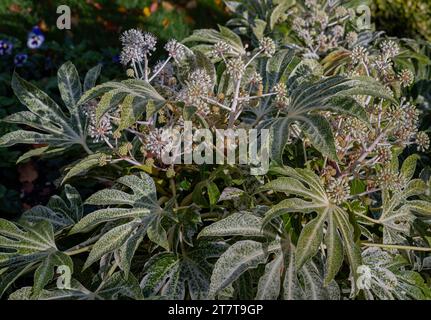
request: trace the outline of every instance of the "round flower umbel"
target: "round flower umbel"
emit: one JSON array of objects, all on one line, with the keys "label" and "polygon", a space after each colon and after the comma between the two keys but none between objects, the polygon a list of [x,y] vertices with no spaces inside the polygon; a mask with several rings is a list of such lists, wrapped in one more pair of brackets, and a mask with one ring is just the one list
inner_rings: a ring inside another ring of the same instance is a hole
[{"label": "round flower umbel", "polygon": [[229,53],[231,49],[230,44],[229,46],[226,42],[220,41],[221,42],[217,42],[213,47],[213,50],[211,51],[211,55],[218,58],[223,58],[225,54]]},{"label": "round flower umbel", "polygon": [[177,62],[182,59],[185,55],[185,50],[183,46],[179,42],[174,39],[171,39],[165,46],[165,50],[168,51],[170,57],[174,59]]},{"label": "round flower umbel", "polygon": [[148,132],[149,133],[145,136],[144,141],[145,151],[160,159],[164,150],[164,148],[170,143],[164,139],[163,134],[163,129],[161,128],[155,128]]},{"label": "round flower umbel", "polygon": [[237,80],[241,78],[245,72],[245,65],[242,59],[240,58],[233,58],[235,59],[230,59],[227,63],[227,71],[230,76]]},{"label": "round flower umbel", "polygon": [[387,146],[379,146],[377,149],[377,154],[379,162],[385,163],[391,161],[392,157],[392,155],[391,148]]},{"label": "round flower umbel", "polygon": [[424,152],[428,150],[430,147],[430,139],[428,135],[424,132],[422,131],[417,133],[416,138],[417,150],[420,151]]},{"label": "round flower umbel", "polygon": [[380,48],[384,57],[387,59],[393,58],[397,56],[400,52],[400,49],[397,43],[391,40],[386,40],[381,43]]},{"label": "round flower umbel", "polygon": [[97,143],[108,138],[108,136],[112,135],[112,126],[108,115],[103,116],[99,123],[96,123],[96,118],[94,114],[91,114],[90,117],[89,134],[92,139],[93,137],[93,142]]},{"label": "round flower umbel", "polygon": [[130,63],[141,62],[146,55],[151,55],[151,52],[156,50],[157,40],[155,36],[150,33],[144,33],[140,30],[136,29],[131,29],[126,31],[121,35],[120,40],[122,42],[123,48],[120,56],[120,60],[122,64],[126,65]]},{"label": "round flower umbel", "polygon": [[190,75],[188,84],[191,85],[191,84],[199,86],[205,94],[209,94],[208,93],[212,88],[213,84],[211,78],[208,74],[204,69],[197,69]]},{"label": "round flower umbel", "polygon": [[354,48],[351,53],[350,56],[351,59],[353,64],[366,63],[368,62],[368,53],[367,49],[362,46],[358,46]]},{"label": "round flower umbel", "polygon": [[151,55],[151,51],[155,51],[156,50],[157,38],[152,34],[148,32],[145,32],[143,36],[144,36],[143,47],[144,54],[146,54]]},{"label": "round flower umbel", "polygon": [[282,83],[278,83],[278,84],[274,86],[273,90],[276,95],[275,99],[277,107],[281,108],[285,108],[288,105],[289,101],[288,97],[287,96],[287,89],[286,84]]},{"label": "round flower umbel", "polygon": [[349,13],[347,9],[343,6],[337,6],[335,10],[335,14],[337,18],[342,18],[348,15],[349,15]]},{"label": "round flower umbel", "polygon": [[377,174],[377,182],[380,187],[384,189],[394,189],[399,190],[401,186],[401,180],[399,176],[398,176],[396,172],[394,172],[390,165],[385,165]]},{"label": "round flower umbel", "polygon": [[123,48],[120,56],[120,60],[122,64],[126,65],[130,62],[141,62],[144,56],[143,46],[144,38],[142,31],[137,29],[133,29],[125,31],[121,36],[120,41],[122,42]]},{"label": "round flower umbel", "polygon": [[28,55],[23,53],[18,53],[20,54],[15,55],[14,59],[14,63],[16,67],[21,67],[26,63],[28,59]]},{"label": "round flower umbel", "polygon": [[181,90],[178,96],[179,100],[184,102],[186,105],[193,106],[197,107],[198,111],[205,114],[209,113],[209,107],[205,99],[208,96],[212,89],[213,85],[211,78],[204,69],[198,69],[191,73],[191,74],[186,82],[186,86],[185,89]]},{"label": "round flower umbel", "polygon": [[407,87],[413,84],[414,80],[414,76],[412,72],[411,71],[407,69],[403,69],[398,75],[399,80],[402,86]]},{"label": "round flower umbel", "polygon": [[347,200],[350,195],[350,187],[347,180],[342,178],[331,178],[327,186],[326,191],[330,200],[336,204],[339,205],[345,201]]},{"label": "round flower umbel", "polygon": [[349,47],[353,47],[356,42],[357,42],[358,38],[358,34],[356,32],[352,31],[350,32],[348,32],[346,36],[346,41]]},{"label": "round flower umbel", "polygon": [[263,37],[259,42],[259,49],[263,51],[264,54],[270,57],[274,54],[276,50],[276,46],[274,42],[271,38],[267,37]]},{"label": "round flower umbel", "polygon": [[0,40],[0,56],[7,55],[8,55],[12,54],[13,46],[13,45],[10,41],[4,40]]}]

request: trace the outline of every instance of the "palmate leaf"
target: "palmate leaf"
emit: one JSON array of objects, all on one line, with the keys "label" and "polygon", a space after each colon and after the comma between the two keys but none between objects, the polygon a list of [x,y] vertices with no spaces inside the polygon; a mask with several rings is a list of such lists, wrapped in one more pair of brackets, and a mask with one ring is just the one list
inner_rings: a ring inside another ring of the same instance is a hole
[{"label": "palmate leaf", "polygon": [[362,252],[363,260],[363,264],[369,268],[363,272],[364,281],[363,286],[366,299],[392,300],[396,299],[401,300],[427,300],[431,299],[431,290],[419,273],[405,269],[409,263],[401,255],[395,256],[378,248],[368,248]]},{"label": "palmate leaf", "polygon": [[[43,290],[37,299],[40,300],[117,300],[125,297],[138,300],[143,298],[141,290],[135,277],[131,275],[126,279],[120,272],[116,272],[100,284],[96,290],[92,291],[88,290],[84,286],[74,279],[71,280],[71,289],[61,289]],[[9,300],[30,300],[34,299],[31,294],[31,287],[24,287],[10,294]]]},{"label": "palmate leaf", "polygon": [[292,245],[286,246],[273,231],[269,235],[263,226],[263,219],[250,212],[239,212],[232,215],[207,227],[200,233],[199,237],[225,237],[240,236],[248,238],[267,238],[268,242],[260,242],[253,240],[239,240],[231,245],[216,262],[211,278],[210,292],[209,297],[216,297],[224,290],[240,279],[245,272],[257,268],[260,264],[265,264],[265,270],[258,283],[256,299],[277,299],[281,297],[285,299],[339,299],[339,290],[337,284],[332,280],[325,286],[323,279],[323,272],[310,260],[297,271],[295,260],[295,249]]},{"label": "palmate leaf", "polygon": [[393,174],[398,175],[403,184],[399,190],[392,188],[383,188],[382,193],[382,209],[380,217],[377,219],[377,223],[383,225],[383,242],[386,244],[406,243],[406,237],[411,235],[413,223],[416,218],[422,216],[427,217],[431,217],[431,203],[421,200],[413,200],[410,198],[424,195],[428,189],[426,183],[419,179],[412,179],[416,168],[416,164],[418,159],[418,155],[412,155],[405,159],[399,171],[397,157],[392,161],[392,165]]},{"label": "palmate leaf", "polygon": [[192,300],[207,299],[210,286],[210,278],[212,266],[208,259],[218,258],[227,248],[225,242],[199,242],[196,246],[186,253],[180,255],[168,252],[162,252],[152,257],[144,266],[144,276],[141,282],[141,286],[145,297],[150,297],[160,295],[165,298],[183,300],[188,294]]},{"label": "palmate leaf", "polygon": [[100,98],[100,101],[96,109],[96,121],[99,121],[107,112],[121,104],[121,120],[119,125],[119,129],[122,130],[134,124],[142,115],[146,110],[149,103],[153,104],[155,109],[151,112],[157,112],[165,103],[165,99],[146,81],[135,79],[131,79],[119,82],[112,81],[96,86],[85,93],[78,102],[80,106],[96,98]]},{"label": "palmate leaf", "polygon": [[340,300],[340,290],[336,282],[333,280],[327,284],[324,283],[323,276],[323,272],[319,266],[313,261],[309,261],[303,265],[303,267],[297,272],[295,265],[295,255],[293,251],[287,256],[286,273],[283,285],[283,298],[286,300]]},{"label": "palmate leaf", "polygon": [[[343,255],[344,253],[347,258],[353,279],[357,279],[357,268],[360,264],[361,259],[359,247],[354,241],[354,230],[349,220],[349,216],[344,208],[333,203],[327,195],[324,188],[319,179],[313,172],[306,169],[294,169],[287,167],[281,167],[276,170],[277,173],[285,176],[276,179],[263,186],[262,190],[269,190],[277,192],[282,192],[289,196],[296,196],[296,198],[291,198],[284,200],[270,209],[266,214],[264,224],[281,215],[295,213],[307,213],[314,212],[318,215],[305,225],[299,237],[296,250],[296,266],[299,269],[317,253],[323,241],[327,244],[327,268],[325,278],[325,284],[329,284],[340,269]],[[323,230],[327,226],[326,233],[324,237]]]},{"label": "palmate leaf", "polygon": [[[272,92],[275,85],[281,82],[282,83],[286,82],[289,75],[298,63],[299,59],[295,55],[295,51],[293,50],[283,49],[278,51],[271,57],[267,59],[259,59],[257,69],[263,77],[263,81],[262,83],[264,92]],[[272,106],[270,105],[274,98],[269,96],[259,100],[259,104],[254,107],[245,109],[246,113],[251,113],[253,116],[252,123],[258,119],[265,119],[269,117]]]},{"label": "palmate leaf", "polygon": [[310,140],[313,146],[318,150],[324,155],[332,159],[337,159],[336,149],[333,135],[332,130],[329,123],[326,118],[320,115],[314,114],[310,114],[305,117],[298,117],[298,122],[300,122],[300,128],[304,133]]},{"label": "palmate leaf", "polygon": [[[60,106],[45,93],[33,85],[23,79],[14,73],[12,80],[12,87],[15,94],[23,105],[27,107],[28,111],[22,111],[11,115],[2,120],[6,122],[20,124],[28,126],[39,131],[20,130],[14,131],[7,134],[0,138],[0,146],[6,147],[21,143],[26,144],[49,144],[48,148],[40,150],[37,155],[55,151],[59,151],[76,144],[83,145],[86,149],[86,140],[85,119],[77,105],[77,102],[80,98],[82,94],[82,88],[79,76],[74,65],[70,62],[66,62],[58,71],[58,84],[61,95],[69,114],[65,113]],[[33,152],[27,154],[25,158],[33,155]]]},{"label": "palmate leaf", "polygon": [[235,31],[246,37],[252,37],[252,31],[254,36],[259,39],[270,32],[274,31],[281,21],[284,21],[288,9],[294,5],[296,0],[270,1],[248,0],[249,1],[236,0],[224,1],[230,11],[235,13],[235,17],[227,22],[227,26],[235,27]]},{"label": "palmate leaf", "polygon": [[82,218],[83,212],[83,206],[80,194],[75,188],[69,185],[65,185],[63,198],[56,195],[52,196],[46,206],[37,205],[23,213],[20,219],[21,222],[28,224],[33,224],[42,221],[46,221],[51,224],[56,232],[69,227],[75,224]]},{"label": "palmate leaf", "polygon": [[[139,177],[132,175],[122,177],[118,179],[115,188],[102,190],[87,198],[86,204],[108,206],[122,206],[120,207],[111,207],[95,211],[87,215],[83,218],[74,226],[70,232],[72,234],[83,232],[87,232],[102,224],[113,222],[118,224],[102,236],[94,245],[85,264],[84,268],[88,267],[106,254],[112,252],[117,253],[116,257],[120,267],[126,275],[129,273],[131,261],[138,246],[146,234],[151,241],[168,250],[169,248],[166,232],[160,224],[165,214],[164,210],[158,205],[155,185],[151,177],[145,173],[141,173]],[[121,190],[121,188],[129,188],[131,193]]]},{"label": "palmate leaf", "polygon": [[30,227],[13,223],[0,218],[0,274],[2,274],[2,279],[0,283],[0,296],[18,277],[31,270],[36,269],[34,273],[34,284],[32,290],[32,296],[37,297],[45,286],[51,281],[54,275],[54,268],[57,266],[66,265],[73,273],[73,263],[70,257],[58,250],[55,243],[53,229],[51,225],[46,221],[42,221]]},{"label": "palmate leaf", "polygon": [[[237,54],[244,55],[246,54],[241,38],[235,33],[228,28],[219,25],[219,31],[211,29],[203,29],[195,30],[192,35],[183,40],[182,43],[188,43],[193,42],[200,43],[193,48],[204,53],[209,53],[212,49],[212,45],[213,45],[219,42],[223,42],[229,45],[232,51]],[[229,56],[229,53],[226,54]]]},{"label": "palmate leaf", "polygon": [[367,123],[368,121],[366,113],[362,106],[354,99],[350,96],[357,95],[366,95],[393,101],[393,99],[379,83],[370,78],[362,77],[351,79],[341,76],[335,76],[321,79],[317,81],[309,79],[311,75],[311,68],[299,78],[296,73],[292,72],[287,82],[291,84],[289,88],[288,86],[290,102],[285,111],[280,114],[280,118],[275,120],[272,124],[275,137],[280,137],[273,143],[272,154],[272,159],[279,163],[282,163],[282,156],[289,134],[288,130],[290,125],[295,122],[299,124],[305,135],[310,139],[312,143],[323,155],[336,160],[336,156],[333,135],[328,122],[323,116],[314,114],[320,111],[330,111],[355,117]]}]

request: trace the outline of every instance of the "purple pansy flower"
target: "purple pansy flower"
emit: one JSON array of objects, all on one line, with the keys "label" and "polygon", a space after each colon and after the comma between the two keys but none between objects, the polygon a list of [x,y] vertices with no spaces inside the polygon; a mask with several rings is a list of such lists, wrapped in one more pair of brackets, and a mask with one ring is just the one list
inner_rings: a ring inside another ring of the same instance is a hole
[{"label": "purple pansy flower", "polygon": [[42,35],[43,37],[43,34],[40,28],[38,27],[40,26],[34,26],[31,32],[32,33],[36,35]]},{"label": "purple pansy flower", "polygon": [[45,38],[42,32],[39,27],[35,26],[29,34],[28,36],[27,45],[30,49],[36,49],[40,48],[45,40]]},{"label": "purple pansy flower", "polygon": [[15,54],[14,62],[15,66],[20,67],[21,67],[26,63],[28,59],[28,55],[24,53],[20,53],[16,55]]},{"label": "purple pansy flower", "polygon": [[10,41],[4,40],[0,40],[0,56],[6,55],[10,55],[12,53],[13,45]]}]

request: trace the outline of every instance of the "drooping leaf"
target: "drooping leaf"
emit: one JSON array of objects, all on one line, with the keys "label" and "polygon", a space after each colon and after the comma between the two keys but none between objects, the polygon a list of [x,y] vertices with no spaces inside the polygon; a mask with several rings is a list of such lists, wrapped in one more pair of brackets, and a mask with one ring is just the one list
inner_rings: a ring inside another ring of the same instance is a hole
[{"label": "drooping leaf", "polygon": [[33,296],[38,296],[41,291],[52,278],[55,266],[66,265],[73,273],[73,264],[71,258],[58,250],[54,238],[53,228],[48,221],[43,221],[31,226],[26,226],[13,223],[0,218],[0,272],[8,281],[1,282],[0,295],[20,276],[28,272],[32,269],[36,268],[34,275],[34,283],[32,293]]},{"label": "drooping leaf", "polygon": [[[82,218],[71,230],[70,234],[90,231],[100,225],[109,222],[117,222],[118,225],[103,235],[94,245],[84,267],[88,267],[106,254],[112,252],[118,253],[119,263],[120,267],[124,268],[124,272],[128,274],[132,259],[139,243],[147,235],[154,242],[158,245],[168,249],[167,235],[161,224],[164,214],[163,209],[158,205],[155,184],[151,177],[145,173],[141,173],[139,177],[132,175],[122,177],[117,180],[116,188],[102,190],[89,197],[85,203],[93,205],[116,206],[123,206],[121,207],[111,207],[95,211]],[[131,189],[131,193],[121,190],[125,188]]]},{"label": "drooping leaf", "polygon": [[36,223],[40,221],[48,221],[53,226],[55,231],[58,231],[76,224],[82,217],[83,213],[83,207],[81,197],[78,191],[70,185],[65,185],[64,190],[64,196],[60,197],[56,195],[51,198],[46,206],[38,205],[28,210],[22,215],[20,220],[25,223]]},{"label": "drooping leaf", "polygon": [[211,285],[209,291],[209,297],[213,297],[221,290],[225,288],[238,278],[244,272],[266,262],[269,254],[280,250],[280,242],[274,242],[268,245],[262,244],[262,243],[250,240],[244,240],[235,243],[219,257],[215,265],[211,278]]},{"label": "drooping leaf", "polygon": [[222,252],[226,249],[226,244],[222,242],[200,242],[197,246],[182,256],[167,252],[160,253],[152,257],[146,264],[144,268],[144,276],[141,282],[141,287],[145,296],[150,297],[158,294],[169,299],[184,299],[187,292],[193,300],[207,299],[210,285],[210,278],[212,267],[208,259],[219,257]]}]

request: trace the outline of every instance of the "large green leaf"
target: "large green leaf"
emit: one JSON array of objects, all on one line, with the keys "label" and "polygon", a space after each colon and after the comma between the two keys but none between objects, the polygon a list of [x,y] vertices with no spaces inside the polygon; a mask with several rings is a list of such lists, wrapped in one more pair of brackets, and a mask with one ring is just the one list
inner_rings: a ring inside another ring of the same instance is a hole
[{"label": "large green leaf", "polygon": [[276,233],[268,228],[262,229],[262,219],[259,217],[249,212],[238,212],[230,215],[226,218],[219,221],[213,223],[202,230],[198,237],[213,237],[217,236],[221,237],[225,236],[264,237],[264,236],[271,237],[275,237]]},{"label": "large green leaf", "polygon": [[[112,252],[118,252],[119,265],[127,275],[129,271],[131,262],[138,245],[146,235],[154,242],[165,249],[169,249],[166,233],[161,224],[161,222],[165,214],[161,207],[158,205],[155,185],[151,177],[145,173],[141,173],[139,177],[132,175],[122,177],[118,179],[115,188],[102,190],[91,196],[86,202],[87,204],[109,206],[118,206],[98,210],[90,213],[80,220],[71,230],[71,234],[82,232],[87,232],[102,224],[111,223],[116,223],[117,225],[102,236],[94,245],[84,267],[88,267],[106,254]],[[120,189],[129,188],[131,193],[122,190]]]},{"label": "large green leaf", "polygon": [[32,291],[32,296],[37,297],[45,286],[52,280],[54,273],[54,267],[63,265],[69,267],[71,272],[73,272],[73,263],[71,258],[57,249],[54,238],[53,228],[49,222],[43,221],[31,226],[20,225],[0,218],[0,274],[2,274],[2,278],[0,290],[0,295],[20,276],[28,272],[33,269],[36,269],[34,273],[34,283]]},{"label": "large green leaf", "polygon": [[407,239],[411,234],[413,223],[418,216],[423,216],[427,217],[431,216],[431,204],[427,201],[412,199],[410,198],[424,195],[428,189],[424,181],[417,179],[412,179],[415,171],[418,158],[415,154],[406,158],[399,170],[398,160],[394,159],[392,165],[392,174],[399,177],[400,181],[402,181],[402,185],[400,189],[384,187],[382,193],[382,200],[383,204],[381,213],[379,217],[376,221],[383,226],[383,242],[386,244],[406,243]]},{"label": "large green leaf", "polygon": [[357,95],[365,95],[378,98],[385,99],[395,102],[393,98],[381,84],[370,78],[362,77],[351,79],[341,76],[336,76],[325,78],[319,80],[309,79],[311,70],[307,72],[298,74],[299,71],[291,73],[287,82],[290,83],[288,96],[290,101],[286,109],[282,111],[278,119],[271,123],[274,140],[272,148],[272,159],[281,163],[283,151],[288,140],[288,128],[292,123],[297,122],[300,126],[305,135],[309,137],[313,145],[324,155],[336,160],[337,158],[333,139],[333,135],[328,122],[323,116],[314,114],[319,111],[330,111],[355,117],[363,121],[368,124],[368,120],[364,110],[352,96]]},{"label": "large green leaf", "polygon": [[24,223],[36,223],[40,221],[47,221],[54,227],[55,231],[58,231],[76,224],[82,217],[83,213],[83,207],[81,197],[78,191],[70,185],[65,185],[63,198],[56,195],[51,197],[47,205],[45,206],[38,205],[26,211],[21,217],[21,221]]},{"label": "large green leaf", "polygon": [[[62,147],[69,147],[76,144],[82,145],[88,150],[86,143],[85,121],[84,116],[76,106],[77,101],[82,93],[80,80],[75,68],[72,63],[67,62],[59,69],[58,78],[59,88],[65,104],[69,112],[67,116],[60,106],[45,93],[30,83],[26,81],[14,73],[12,80],[12,87],[15,94],[23,105],[25,105],[29,111],[21,111],[6,117],[3,121],[11,123],[21,124],[32,128],[39,131],[20,130],[14,131],[7,134],[0,138],[0,146],[11,146],[18,143],[29,144],[48,144],[49,148],[43,149],[37,155],[43,154]],[[29,156],[34,155],[29,152]]]},{"label": "large green leaf", "polygon": [[363,259],[363,263],[367,268],[363,270],[362,276],[363,280],[362,286],[367,299],[392,300],[396,299],[403,300],[427,300],[431,299],[431,290],[419,273],[407,269],[409,263],[401,256],[394,256],[386,252],[379,248],[368,248],[362,253]]},{"label": "large green leaf", "polygon": [[208,259],[219,257],[222,252],[226,249],[226,244],[222,242],[200,242],[197,246],[186,253],[182,255],[166,252],[160,253],[152,257],[146,264],[144,268],[144,276],[141,282],[141,286],[143,290],[144,296],[149,297],[157,295],[171,299],[181,300],[185,298],[187,293],[192,300],[207,299],[210,286],[210,278],[212,267]]},{"label": "large green leaf", "polygon": [[[343,207],[336,204],[330,199],[319,179],[313,172],[306,169],[294,169],[287,167],[283,167],[276,170],[282,176],[264,186],[261,190],[271,190],[285,193],[288,196],[296,196],[296,198],[289,198],[282,201],[268,210],[264,220],[264,224],[279,216],[299,212],[306,213],[313,212],[318,213],[316,217],[306,224],[302,230],[298,240],[296,252],[296,265],[298,270],[317,253],[323,242],[327,243],[327,270],[325,280],[325,284],[330,283],[338,272],[341,266],[343,251],[347,258],[353,278],[357,279],[357,268],[360,264],[360,251],[357,245],[354,241],[354,230],[349,219],[349,215]],[[342,240],[342,246],[340,246],[340,236]]]}]

